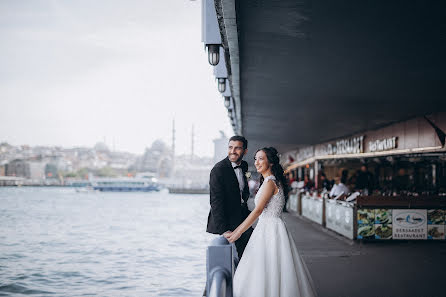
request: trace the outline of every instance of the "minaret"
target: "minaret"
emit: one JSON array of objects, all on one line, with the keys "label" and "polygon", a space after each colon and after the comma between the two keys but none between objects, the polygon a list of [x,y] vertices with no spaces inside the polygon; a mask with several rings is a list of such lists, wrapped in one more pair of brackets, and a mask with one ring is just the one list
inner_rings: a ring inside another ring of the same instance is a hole
[{"label": "minaret", "polygon": [[191,160],[193,160],[194,156],[194,125],[192,124],[191,142]]},{"label": "minaret", "polygon": [[175,132],[176,134],[175,125],[175,119],[173,119],[172,126],[172,172],[176,171],[175,170]]}]

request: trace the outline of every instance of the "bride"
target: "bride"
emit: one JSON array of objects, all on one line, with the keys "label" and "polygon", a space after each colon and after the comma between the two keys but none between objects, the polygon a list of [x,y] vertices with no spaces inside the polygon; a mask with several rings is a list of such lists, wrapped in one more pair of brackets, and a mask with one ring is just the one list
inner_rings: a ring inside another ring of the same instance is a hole
[{"label": "bride", "polygon": [[283,169],[279,162],[277,150],[272,147],[259,149],[255,154],[255,166],[258,172],[262,175],[260,179],[260,187],[255,198],[255,208],[251,213],[235,230],[224,233],[229,242],[233,243],[259,218],[258,223],[251,236],[235,273],[233,283],[233,291],[234,297],[273,297],[316,296],[307,269],[298,252],[292,238],[281,217],[287,193],[287,189]]}]

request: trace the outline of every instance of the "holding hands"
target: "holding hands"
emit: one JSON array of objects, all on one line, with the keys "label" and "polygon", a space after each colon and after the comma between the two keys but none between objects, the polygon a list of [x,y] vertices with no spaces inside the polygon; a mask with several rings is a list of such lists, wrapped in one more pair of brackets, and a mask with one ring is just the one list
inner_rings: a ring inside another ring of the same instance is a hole
[{"label": "holding hands", "polygon": [[227,231],[222,235],[231,243],[232,243],[239,239],[242,234],[236,231]]}]

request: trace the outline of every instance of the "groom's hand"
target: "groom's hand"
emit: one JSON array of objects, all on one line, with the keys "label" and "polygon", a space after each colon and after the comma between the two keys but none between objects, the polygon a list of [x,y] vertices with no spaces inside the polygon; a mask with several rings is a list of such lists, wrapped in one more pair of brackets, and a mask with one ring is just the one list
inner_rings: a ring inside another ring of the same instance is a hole
[{"label": "groom's hand", "polygon": [[227,231],[222,234],[225,238],[229,238],[232,232],[232,231],[229,230]]},{"label": "groom's hand", "polygon": [[233,236],[233,232],[231,231],[226,231],[223,235],[231,244],[232,242],[230,241],[232,234]]},{"label": "groom's hand", "polygon": [[241,235],[241,234],[238,233],[240,232],[226,232],[223,234],[226,239],[231,243],[232,243],[239,239]]}]

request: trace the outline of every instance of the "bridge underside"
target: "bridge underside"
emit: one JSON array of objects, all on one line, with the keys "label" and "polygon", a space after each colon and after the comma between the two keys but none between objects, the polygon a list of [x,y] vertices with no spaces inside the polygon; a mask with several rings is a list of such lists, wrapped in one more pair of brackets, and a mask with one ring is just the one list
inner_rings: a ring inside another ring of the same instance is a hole
[{"label": "bridge underside", "polygon": [[355,0],[339,1],[298,1],[292,0],[260,1],[236,1],[237,27],[239,36],[240,76],[243,133],[250,142],[251,153],[260,146],[276,146],[281,152],[375,128],[412,117],[446,110],[446,1],[359,1]]}]

